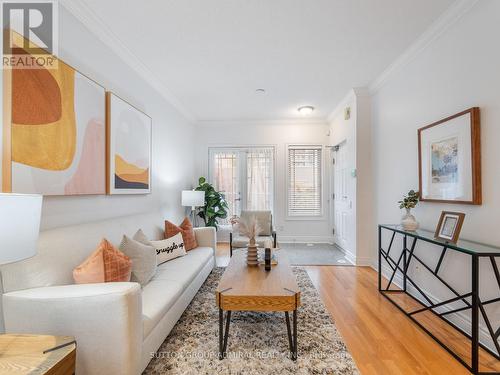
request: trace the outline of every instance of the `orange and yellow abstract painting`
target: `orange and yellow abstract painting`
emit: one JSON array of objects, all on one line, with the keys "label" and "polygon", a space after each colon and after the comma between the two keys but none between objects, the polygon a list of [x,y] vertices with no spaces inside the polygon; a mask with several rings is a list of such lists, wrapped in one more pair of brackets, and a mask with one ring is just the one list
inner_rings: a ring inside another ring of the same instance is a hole
[{"label": "orange and yellow abstract painting", "polygon": [[[4,74],[9,74],[7,93],[11,110],[9,114],[10,138],[3,142],[10,142],[10,153],[6,156],[10,162],[10,169],[7,175],[10,179],[3,189],[16,193],[35,193],[49,195],[105,194],[105,89],[60,60],[56,69],[46,69],[42,67],[34,69],[14,69]],[[22,37],[13,32],[13,38],[20,38],[15,45],[22,46]],[[21,47],[16,47],[16,54],[28,53]]]}]

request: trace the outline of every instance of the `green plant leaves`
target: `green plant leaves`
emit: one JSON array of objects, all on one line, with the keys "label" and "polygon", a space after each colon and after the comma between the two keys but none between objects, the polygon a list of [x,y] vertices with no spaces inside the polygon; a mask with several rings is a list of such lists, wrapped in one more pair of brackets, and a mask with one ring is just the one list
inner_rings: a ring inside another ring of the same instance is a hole
[{"label": "green plant leaves", "polygon": [[218,224],[217,220],[227,218],[227,214],[228,206],[227,202],[223,193],[217,192],[211,184],[207,183],[205,177],[200,177],[198,181],[200,185],[194,190],[205,192],[205,204],[198,213],[198,216],[204,220],[205,226],[209,226],[217,228]]},{"label": "green plant leaves", "polygon": [[420,195],[418,191],[410,190],[408,193],[408,195],[403,197],[403,200],[399,201],[398,202],[400,210],[404,208],[408,209],[415,208],[419,201]]}]

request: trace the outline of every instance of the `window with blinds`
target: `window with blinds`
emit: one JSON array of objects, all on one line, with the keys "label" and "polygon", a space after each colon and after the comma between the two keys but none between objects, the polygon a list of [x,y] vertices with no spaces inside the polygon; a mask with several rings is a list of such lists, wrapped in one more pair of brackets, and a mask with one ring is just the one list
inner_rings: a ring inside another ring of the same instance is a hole
[{"label": "window with blinds", "polygon": [[313,217],[322,215],[322,190],[321,186],[322,182],[322,146],[299,146],[296,145],[288,147],[288,216],[293,217]]}]

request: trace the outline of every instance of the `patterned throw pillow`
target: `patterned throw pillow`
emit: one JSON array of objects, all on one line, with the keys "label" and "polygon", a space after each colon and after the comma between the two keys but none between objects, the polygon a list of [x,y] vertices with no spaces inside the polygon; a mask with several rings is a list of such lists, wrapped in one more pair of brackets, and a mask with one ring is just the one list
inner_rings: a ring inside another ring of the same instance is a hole
[{"label": "patterned throw pillow", "polygon": [[175,225],[169,221],[165,221],[165,236],[167,239],[181,232],[184,241],[185,249],[188,251],[198,247],[198,246],[193,228],[194,227],[187,216],[183,221],[180,226]]},{"label": "patterned throw pillow", "polygon": [[74,269],[73,276],[76,284],[110,282],[130,282],[132,265],[131,259],[118,250],[106,239],[102,239],[98,247],[83,263]]},{"label": "patterned throw pillow", "polygon": [[156,250],[156,255],[157,265],[159,265],[175,258],[186,255],[186,251],[181,233],[176,234],[176,235],[164,240],[156,241],[150,241],[150,242]]},{"label": "patterned throw pillow", "polygon": [[157,262],[156,257],[156,250],[153,246],[147,245],[132,239],[125,235],[124,235],[118,249],[121,251],[131,259],[132,263],[132,275],[131,280],[140,283],[142,287],[147,284],[154,275],[156,271]]}]

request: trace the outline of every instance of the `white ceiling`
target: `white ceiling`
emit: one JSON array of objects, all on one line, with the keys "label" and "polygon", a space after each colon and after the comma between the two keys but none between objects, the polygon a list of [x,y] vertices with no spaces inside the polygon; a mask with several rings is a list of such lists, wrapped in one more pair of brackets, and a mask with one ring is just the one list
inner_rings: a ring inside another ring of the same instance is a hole
[{"label": "white ceiling", "polygon": [[[350,88],[366,86],[376,78],[452,4],[453,0],[173,0],[126,1],[122,0],[85,0],[85,6],[144,64],[183,107],[198,121],[235,121],[292,119],[300,117],[296,110],[299,105],[313,105],[316,109],[312,118],[320,120],[326,118]],[[256,88],[264,88],[267,92],[263,95],[255,94]]]}]

